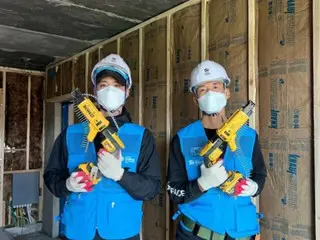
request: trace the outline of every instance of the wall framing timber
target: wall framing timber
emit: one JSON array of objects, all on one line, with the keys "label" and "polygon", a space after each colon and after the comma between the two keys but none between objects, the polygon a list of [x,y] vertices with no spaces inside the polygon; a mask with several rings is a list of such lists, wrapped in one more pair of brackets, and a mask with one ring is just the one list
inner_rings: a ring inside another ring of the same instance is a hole
[{"label": "wall framing timber", "polygon": [[[172,124],[172,117],[171,119],[172,111],[172,83],[171,85],[172,79],[171,57],[172,49],[172,40],[171,42],[172,34],[172,16],[171,14],[167,16],[167,51],[166,55],[167,59],[167,79],[166,100],[166,153],[166,157],[168,160],[169,156],[169,146],[171,138]],[[170,201],[168,196],[166,193],[166,230],[167,228],[166,235],[166,239],[170,239],[170,230],[169,232],[170,226]],[[168,167],[168,161],[166,161],[166,170]]]},{"label": "wall framing timber", "polygon": [[[91,83],[90,75],[91,57],[92,53],[97,52],[99,61],[103,58],[103,50],[106,45],[116,42],[116,47],[114,52],[120,53],[122,41],[126,36],[135,31],[139,31],[139,82],[138,86],[140,94],[139,97],[139,114],[138,123],[143,125],[145,112],[143,91],[146,80],[145,73],[145,44],[144,39],[146,27],[162,19],[166,19],[166,82],[167,86],[166,93],[166,103],[165,107],[166,117],[165,132],[166,136],[165,141],[167,146],[166,151],[167,159],[169,152],[169,145],[171,138],[174,134],[172,117],[173,113],[173,100],[174,88],[173,63],[174,59],[173,55],[176,49],[173,46],[173,28],[172,19],[174,14],[195,5],[201,6],[201,26],[200,41],[200,60],[204,60],[210,58],[210,42],[209,38],[213,34],[210,30],[210,16],[214,15],[210,12],[210,4],[215,4],[218,2],[236,12],[232,5],[235,1],[193,0],[190,0],[172,9],[134,27],[98,44],[62,61],[48,65],[46,72],[59,66],[73,59],[85,56],[85,73],[82,80],[85,81],[85,88],[87,92]],[[237,39],[236,35],[234,39],[224,39],[225,36],[218,36],[222,38],[216,41],[217,45],[224,49],[224,44],[229,45],[232,40],[237,41],[247,41],[247,53],[246,57],[247,65],[247,83],[246,88],[247,94],[246,98],[252,100],[256,105],[254,112],[250,119],[249,123],[259,134],[260,130],[259,114],[261,110],[259,99],[258,42],[259,11],[258,0],[250,0],[246,1],[238,1],[247,5],[246,39],[242,40]],[[319,14],[320,2],[313,0],[313,46],[314,60],[313,65],[314,93],[314,131],[315,141],[314,145],[315,151],[315,186],[320,185],[320,178],[318,173],[320,170],[320,157],[319,142],[320,130],[318,123],[320,120],[320,96],[318,92],[320,91],[319,81],[315,80],[320,78],[320,57]],[[316,215],[315,219],[317,232],[317,240],[320,233],[320,193],[316,188]],[[166,231],[166,239],[170,239],[170,228],[172,227],[170,223],[171,214],[169,206],[170,201],[166,195],[165,199],[166,205],[166,221],[165,225]],[[63,102],[71,99],[70,94],[66,92],[47,98],[47,102]],[[259,209],[259,198],[253,199]],[[223,30],[221,34],[227,34]],[[199,118],[201,118],[201,112],[199,112]],[[46,84],[48,86],[48,79]],[[166,168],[168,163],[166,161]]]},{"label": "wall framing timber", "polygon": [[[257,1],[248,1],[248,87],[249,99],[256,104],[252,114],[249,120],[250,126],[256,130],[259,135],[259,105],[258,88],[259,90],[258,81],[258,41],[257,37],[258,33],[258,8]],[[259,198],[254,198],[253,201],[256,205],[259,210]]]},{"label": "wall framing timber", "polygon": [[[30,168],[30,146],[32,143],[30,142],[31,124],[31,116],[32,88],[32,79],[38,77],[45,77],[45,72],[36,71],[5,67],[0,67],[0,72],[2,80],[2,83],[0,87],[0,154],[0,219],[0,227],[5,226],[6,218],[6,208],[9,208],[4,200],[4,180],[5,176],[15,173],[22,173],[39,172],[40,174],[39,184],[40,190],[39,196],[38,215],[38,220],[41,221],[42,217],[42,212],[43,198],[42,200],[43,192],[43,183],[42,179],[43,163],[43,147],[45,136],[43,129],[42,130],[42,147],[40,155],[41,156],[42,166],[41,168]],[[5,160],[4,162],[5,151],[4,147],[5,143],[5,134],[6,130],[5,119],[6,98],[7,88],[8,74],[15,74],[25,76],[27,77],[27,114],[26,125],[27,129],[26,140],[26,146],[25,150],[26,154],[25,158],[26,160],[25,164],[25,168],[20,170],[5,170]],[[44,104],[45,100],[45,85],[46,84],[42,84],[43,99],[42,104]],[[44,127],[44,112],[43,110],[42,122],[41,123]],[[43,83],[46,81],[43,78]]]},{"label": "wall framing timber", "polygon": [[314,122],[313,120],[314,126],[314,147],[315,153],[314,151],[315,157],[314,155],[315,163],[314,171],[315,181],[314,187],[315,193],[315,227],[316,231],[315,235],[316,239],[320,239],[320,192],[319,188],[320,184],[320,132],[320,75],[320,1],[314,0],[313,3],[313,74],[314,84],[313,89],[314,99]]},{"label": "wall framing timber", "polygon": [[[5,203],[3,200],[3,192],[4,186],[3,188],[4,177],[4,173],[3,175],[4,169],[4,150],[3,146],[4,146],[5,128],[5,119],[2,117],[0,117],[0,168],[0,227],[1,225],[2,227],[5,222]],[[5,109],[6,101],[5,97],[6,85],[6,73],[4,70],[2,73],[2,82],[3,80],[2,86],[2,90],[0,96],[1,97],[0,104],[0,115],[3,116],[5,115]]]}]

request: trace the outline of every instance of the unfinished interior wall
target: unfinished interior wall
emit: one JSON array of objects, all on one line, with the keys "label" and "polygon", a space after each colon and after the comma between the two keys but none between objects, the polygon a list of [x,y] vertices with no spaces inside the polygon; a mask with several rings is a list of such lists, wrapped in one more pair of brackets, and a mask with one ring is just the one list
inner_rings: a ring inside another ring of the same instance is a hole
[{"label": "unfinished interior wall", "polygon": [[161,164],[161,173],[162,187],[159,195],[151,201],[144,203],[144,221],[143,234],[145,239],[165,239],[166,229],[166,215],[165,192],[166,147],[166,93],[167,89],[166,68],[166,59],[167,19],[164,18],[152,23],[144,28],[144,48],[143,83],[143,125],[150,130],[155,138],[156,147],[158,152]]},{"label": "unfinished interior wall", "polygon": [[87,76],[88,80],[87,85],[87,92],[91,94],[93,94],[94,93],[92,81],[91,83],[91,73],[94,67],[99,61],[99,53],[100,49],[99,48],[94,51],[90,52],[88,58],[88,69]]},{"label": "unfinished interior wall", "polygon": [[[294,1],[266,1],[259,1],[259,79],[260,87],[259,91],[260,97],[260,139],[263,152],[268,171],[268,176],[265,188],[260,199],[260,207],[265,217],[261,220],[262,230],[262,239],[288,239],[292,240],[305,239],[314,239],[313,226],[314,213],[313,198],[313,179],[312,168],[313,164],[312,145],[312,89],[311,66],[312,62],[310,49],[311,39],[311,1],[298,0]],[[270,204],[270,196],[272,196],[272,204]]]},{"label": "unfinished interior wall", "polygon": [[[139,123],[139,117],[140,111],[139,107],[140,93],[139,85],[140,79],[139,72],[140,68],[139,63],[139,30],[129,34],[121,39],[120,48],[120,54],[127,63],[131,71],[132,85],[129,97],[128,96],[126,107],[131,115],[133,122]],[[114,49],[117,46],[111,45]]]},{"label": "unfinished interior wall", "polygon": [[[140,123],[151,131],[156,139],[157,149],[160,155],[163,185],[160,195],[144,205],[145,211],[143,233],[143,239],[168,239],[168,223],[170,220],[171,239],[174,239],[175,225],[170,219],[176,208],[172,203],[168,204],[165,200],[165,179],[169,139],[182,127],[199,118],[198,109],[194,104],[189,90],[190,82],[190,74],[195,65],[207,55],[209,59],[219,62],[225,67],[231,79],[231,96],[227,106],[227,115],[231,114],[251,98],[256,100],[259,117],[255,117],[258,121],[259,135],[264,158],[268,169],[268,176],[265,188],[260,199],[260,208],[265,217],[261,220],[262,232],[262,239],[312,239],[313,220],[312,186],[311,182],[313,178],[311,169],[313,154],[311,144],[312,139],[311,88],[312,79],[310,75],[311,58],[310,53],[311,21],[310,16],[311,0],[281,1],[273,1],[261,0],[256,2],[243,0],[192,0],[172,10],[118,35],[73,57],[85,63],[85,67],[79,74],[79,85],[84,78],[88,91],[92,93],[90,76],[94,64],[109,53],[119,52],[128,63],[132,72],[133,86],[127,107],[132,115],[134,121]],[[48,100],[65,101],[58,79],[58,83],[48,82]],[[252,13],[248,10],[249,6],[254,6],[253,12],[259,9],[259,21],[255,22],[259,28],[259,33],[255,33],[256,29],[248,20]],[[258,34],[259,42],[259,60],[257,54],[251,52],[257,47],[255,41],[247,38],[249,34]],[[55,66],[71,60],[67,59],[59,63],[49,66],[47,75]],[[251,63],[259,61],[259,79],[257,69]],[[60,92],[61,99],[52,98]],[[251,88],[258,85],[259,80],[259,90]]]},{"label": "unfinished interior wall", "polygon": [[27,75],[12,73],[6,73],[6,90],[5,95],[6,99],[5,112],[5,122],[6,130],[5,132],[4,171],[22,170],[26,169],[26,154],[27,140],[27,136],[28,102],[28,77]]},{"label": "unfinished interior wall", "polygon": [[[20,213],[21,209],[14,207],[12,202],[16,200],[12,195],[13,189],[12,179],[14,174],[21,174],[35,172],[41,173],[43,166],[43,110],[44,88],[44,73],[27,71],[0,67],[1,82],[0,80],[1,103],[4,103],[0,113],[0,159],[4,159],[0,163],[0,174],[1,178],[0,185],[0,195],[2,199],[2,203],[0,206],[0,226],[12,224],[17,226],[19,219],[19,224],[23,224],[21,220],[23,216]],[[42,215],[39,209],[41,204],[42,192],[42,183],[33,187],[40,190],[37,202],[30,202],[31,206],[32,217],[36,220],[40,220]],[[31,187],[26,185],[23,190],[27,191]],[[41,182],[39,177],[38,182]]]},{"label": "unfinished interior wall", "polygon": [[30,139],[29,162],[29,169],[41,169],[43,164],[42,153],[43,146],[42,142],[43,132],[43,110],[44,88],[44,77],[38,76],[32,76],[31,79],[30,107]]},{"label": "unfinished interior wall", "polygon": [[198,119],[199,115],[198,107],[194,104],[193,97],[189,90],[190,86],[190,75],[193,69],[200,61],[200,49],[201,45],[200,41],[201,37],[201,5],[197,4],[186,8],[172,15],[172,39],[173,43],[172,60],[172,79],[173,97],[172,101],[173,117],[173,135],[181,128]]},{"label": "unfinished interior wall", "polygon": [[48,70],[47,75],[47,80],[48,78],[46,89],[46,95],[49,99],[50,98],[58,97],[64,94],[62,94],[61,77],[62,69],[60,66],[61,65],[56,65]]},{"label": "unfinished interior wall", "polygon": [[118,44],[117,40],[113,40],[115,41],[112,41],[108,43],[103,45],[100,49],[102,49],[99,51],[101,51],[100,55],[100,59],[102,59],[108,55],[114,53],[118,53]]},{"label": "unfinished interior wall", "polygon": [[[199,118],[199,114],[198,107],[194,104],[193,96],[190,92],[190,75],[194,67],[200,62],[201,44],[201,4],[196,4],[177,12],[172,15],[172,35],[171,39],[172,43],[172,59],[171,57],[172,72],[172,136],[176,134],[178,130],[196,120]],[[176,227],[177,221],[173,221],[171,217],[177,210],[176,204],[171,203],[170,206],[170,217],[169,215],[171,230],[170,235],[173,240],[176,233]]]},{"label": "unfinished interior wall", "polygon": [[73,61],[71,58],[71,60],[64,63],[60,66],[61,68],[61,76],[60,74],[61,80],[61,88],[62,94],[69,93],[72,91],[73,85],[74,84],[73,77]]},{"label": "unfinished interior wall", "polygon": [[209,38],[208,43],[209,59],[216,61],[224,66],[231,80],[229,88],[231,93],[231,97],[228,101],[227,110],[227,115],[231,114],[237,109],[247,102],[248,98],[248,43],[247,39],[248,33],[248,0],[235,0],[229,1],[221,0],[209,1]]},{"label": "unfinished interior wall", "polygon": [[81,90],[79,91],[85,92],[86,90],[86,81],[85,77],[86,71],[86,55],[82,55],[77,58],[74,59],[74,64],[73,68],[74,76],[74,88],[78,88]]}]

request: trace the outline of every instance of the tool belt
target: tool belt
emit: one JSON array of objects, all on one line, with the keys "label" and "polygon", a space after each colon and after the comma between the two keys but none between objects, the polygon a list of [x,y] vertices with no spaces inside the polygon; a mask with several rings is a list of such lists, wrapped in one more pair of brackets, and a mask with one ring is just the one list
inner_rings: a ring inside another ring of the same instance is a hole
[{"label": "tool belt", "polygon": [[[182,222],[186,228],[187,227],[195,236],[201,237],[200,238],[208,240],[222,240],[226,239],[226,235],[222,235],[214,232],[209,229],[202,226],[201,226],[186,216],[184,215],[182,215]],[[245,237],[243,238],[238,238],[234,240],[252,240],[256,238],[252,237]]]}]

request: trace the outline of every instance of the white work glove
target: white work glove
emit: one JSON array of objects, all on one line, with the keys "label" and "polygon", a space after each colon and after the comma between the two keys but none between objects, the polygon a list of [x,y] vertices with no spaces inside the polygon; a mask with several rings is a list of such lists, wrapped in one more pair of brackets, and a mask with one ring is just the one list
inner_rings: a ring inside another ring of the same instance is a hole
[{"label": "white work glove", "polygon": [[104,151],[99,151],[98,154],[98,163],[97,165],[101,173],[106,177],[115,180],[113,181],[118,181],[122,178],[124,171],[124,170],[121,165],[123,159],[120,153],[119,159],[118,159],[114,156],[108,152]]},{"label": "white work glove", "polygon": [[66,180],[66,185],[67,189],[71,192],[88,192],[92,190],[92,182],[90,181],[90,177],[85,175],[83,172],[79,171],[80,172],[73,172],[70,177]]},{"label": "white work glove", "polygon": [[206,191],[211,188],[213,187],[217,187],[223,183],[228,177],[227,171],[226,171],[224,166],[222,165],[223,161],[221,160],[209,168],[205,167],[203,163],[200,168],[201,170],[201,176],[197,179],[198,183],[203,190]]},{"label": "white work glove", "polygon": [[256,193],[258,189],[258,184],[252,180],[248,178],[245,183],[241,185],[242,190],[238,196],[250,196],[250,197],[256,194]]}]

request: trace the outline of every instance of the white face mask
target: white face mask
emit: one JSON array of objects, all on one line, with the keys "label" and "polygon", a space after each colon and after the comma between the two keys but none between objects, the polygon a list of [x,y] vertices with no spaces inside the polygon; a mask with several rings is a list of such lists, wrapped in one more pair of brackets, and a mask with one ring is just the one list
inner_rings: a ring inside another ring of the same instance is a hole
[{"label": "white face mask", "polygon": [[198,99],[199,107],[200,109],[208,114],[210,114],[219,113],[226,105],[227,101],[226,97],[224,93],[220,93],[212,91],[209,91],[204,95],[199,98]]},{"label": "white face mask", "polygon": [[117,110],[119,108],[124,104],[125,100],[125,92],[121,90],[118,88],[111,86],[109,86],[102,89],[97,92],[97,96],[100,103],[106,110],[111,111]]}]

